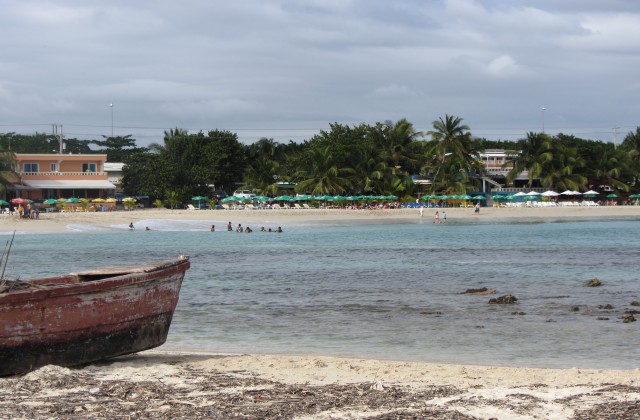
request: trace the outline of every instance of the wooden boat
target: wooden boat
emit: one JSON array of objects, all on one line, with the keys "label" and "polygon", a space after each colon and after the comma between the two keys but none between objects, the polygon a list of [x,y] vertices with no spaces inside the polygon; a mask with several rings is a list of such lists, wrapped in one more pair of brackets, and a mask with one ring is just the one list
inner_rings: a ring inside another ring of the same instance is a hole
[{"label": "wooden boat", "polygon": [[0,376],[24,373],[48,364],[67,366],[79,365],[160,346],[165,342],[186,270],[190,267],[189,256],[180,256],[177,260],[156,262],[142,265],[114,267],[68,274],[64,276],[20,281],[0,280]]}]

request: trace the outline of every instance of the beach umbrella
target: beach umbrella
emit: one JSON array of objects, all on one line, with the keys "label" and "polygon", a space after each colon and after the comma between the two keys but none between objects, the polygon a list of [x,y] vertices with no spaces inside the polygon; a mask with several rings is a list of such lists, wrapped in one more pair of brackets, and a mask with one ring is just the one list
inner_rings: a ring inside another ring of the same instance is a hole
[{"label": "beach umbrella", "polygon": [[594,196],[599,195],[599,192],[592,190],[590,190],[584,193],[585,197],[587,195],[592,195]]},{"label": "beach umbrella", "polygon": [[385,199],[390,200],[397,200],[398,198],[398,196],[394,195],[387,195],[385,198]]},{"label": "beach umbrella", "polygon": [[611,193],[607,195],[606,198],[619,198],[619,196],[618,195],[614,193]]},{"label": "beach umbrella", "polygon": [[275,201],[290,201],[291,199],[292,198],[288,195],[280,195],[282,196],[278,196],[273,199]]},{"label": "beach umbrella", "polygon": [[515,197],[523,197],[527,195],[526,193],[522,192],[517,192],[517,193],[512,196]]},{"label": "beach umbrella", "polygon": [[632,194],[628,197],[631,198],[640,198],[640,194]]},{"label": "beach umbrella", "polygon": [[549,190],[544,192],[540,195],[547,197],[555,197],[559,195],[561,195],[560,194],[554,191]]},{"label": "beach umbrella", "polygon": [[94,203],[101,203],[106,202],[106,200],[101,198],[94,198],[96,199],[90,200]]},{"label": "beach umbrella", "polygon": [[76,203],[80,201],[79,198],[73,197],[68,199],[65,201],[68,203]]},{"label": "beach umbrella", "polygon": [[256,201],[264,202],[272,200],[270,197],[265,196],[261,195],[258,195],[253,197]]},{"label": "beach umbrella", "polygon": [[44,201],[43,200],[43,204],[50,205],[57,204],[58,202],[58,200],[54,199],[48,199]]},{"label": "beach umbrella", "polygon": [[333,200],[336,201],[345,201],[346,199],[346,197],[341,195],[337,195],[333,197]]},{"label": "beach umbrella", "polygon": [[30,200],[23,198],[20,197],[12,199],[9,201],[13,204],[26,204],[30,202]]},{"label": "beach umbrella", "polygon": [[241,198],[233,196],[229,196],[227,197],[222,199],[221,202],[225,203],[233,201],[241,201]]},{"label": "beach umbrella", "polygon": [[463,195],[458,196],[458,199],[465,200],[471,200],[472,198],[472,196],[465,194]]},{"label": "beach umbrella", "polygon": [[542,194],[540,193],[535,191],[531,191],[525,194],[528,196],[537,196]]},{"label": "beach umbrella", "polygon": [[471,198],[474,200],[486,200],[486,197],[481,195],[478,195]]},{"label": "beach umbrella", "polygon": [[198,207],[200,207],[201,203],[201,201],[208,201],[208,198],[204,196],[195,196],[190,199],[193,201],[198,201]]},{"label": "beach umbrella", "polygon": [[[113,198],[109,198],[105,199],[105,202],[109,203],[113,203],[117,202],[117,199],[112,197]],[[57,201],[61,201],[60,199]]]},{"label": "beach umbrella", "polygon": [[0,205],[9,205],[10,203],[4,200],[0,200]]}]

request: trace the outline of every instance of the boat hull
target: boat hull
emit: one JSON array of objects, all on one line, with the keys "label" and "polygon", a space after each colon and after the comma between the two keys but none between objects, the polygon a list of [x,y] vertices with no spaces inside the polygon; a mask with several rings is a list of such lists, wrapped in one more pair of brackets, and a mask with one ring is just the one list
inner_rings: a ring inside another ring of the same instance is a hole
[{"label": "boat hull", "polygon": [[79,365],[148,349],[162,345],[166,340],[185,272],[189,267],[188,258],[171,262],[165,262],[144,266],[134,272],[127,267],[80,273],[64,277],[34,280],[34,286],[26,290],[0,294],[0,376],[23,373],[48,364],[67,366]]}]

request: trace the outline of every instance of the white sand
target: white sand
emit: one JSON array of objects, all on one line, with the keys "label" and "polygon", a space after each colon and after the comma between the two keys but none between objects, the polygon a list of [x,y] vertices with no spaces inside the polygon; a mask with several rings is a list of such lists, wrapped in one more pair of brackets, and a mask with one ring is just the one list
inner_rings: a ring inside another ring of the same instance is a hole
[{"label": "white sand", "polygon": [[[230,404],[251,419],[257,407],[273,413],[287,404],[298,404],[297,418],[345,419],[387,414],[394,418],[404,418],[413,413],[419,418],[431,418],[430,410],[445,414],[443,418],[454,418],[458,413],[477,418],[522,419],[566,419],[582,412],[582,418],[636,418],[640,412],[637,402],[640,397],[640,370],[619,371],[574,369],[541,369],[451,365],[344,358],[278,355],[219,355],[200,353],[167,352],[153,350],[76,370],[46,366],[21,378],[0,381],[0,392],[16,401],[5,398],[0,405],[18,404],[42,411],[44,405],[69,399],[76,406],[82,403],[86,410],[104,414],[133,404],[120,394],[123,389],[149,400],[143,407],[162,406],[166,416],[186,405],[191,415],[199,417],[205,412],[216,414],[216,407],[228,413]],[[356,387],[356,394],[386,400],[383,406],[340,404],[347,385]],[[35,381],[46,384],[37,396],[25,392]],[[324,401],[312,415],[300,409],[300,400],[307,401],[302,408]],[[142,384],[162,384],[164,391],[160,392],[145,388]],[[274,399],[273,389],[281,390]],[[136,417],[145,416],[138,411]]]},{"label": "white sand", "polygon": [[[44,233],[70,231],[69,225],[81,225],[101,227],[109,227],[115,225],[127,225],[131,222],[136,223],[147,219],[192,220],[206,221],[217,225],[218,229],[225,227],[228,221],[245,224],[254,223],[346,221],[366,220],[421,219],[418,209],[371,210],[309,209],[273,210],[189,210],[146,209],[144,210],[103,212],[41,213],[39,220],[20,219],[16,216],[0,215],[0,232],[15,232]],[[544,220],[551,221],[555,220],[606,219],[640,219],[640,206],[616,206],[582,207],[570,207],[528,208],[497,208],[489,207],[481,209],[480,215],[475,215],[472,208],[454,208],[446,209],[449,222],[465,219],[489,221]],[[431,222],[436,209],[425,209],[422,219]],[[141,225],[137,225],[137,229],[145,228]]]}]

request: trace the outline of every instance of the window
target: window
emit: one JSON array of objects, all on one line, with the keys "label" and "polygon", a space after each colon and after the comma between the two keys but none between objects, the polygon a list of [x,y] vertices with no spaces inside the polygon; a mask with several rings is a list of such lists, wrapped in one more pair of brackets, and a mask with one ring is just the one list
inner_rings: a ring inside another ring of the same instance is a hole
[{"label": "window", "polygon": [[96,172],[96,164],[94,163],[83,163],[82,166],[82,172]]},{"label": "window", "polygon": [[51,163],[50,166],[50,171],[53,172],[57,172],[57,163]]},{"label": "window", "polygon": [[38,163],[24,163],[24,172],[35,173],[39,172],[38,171]]}]

